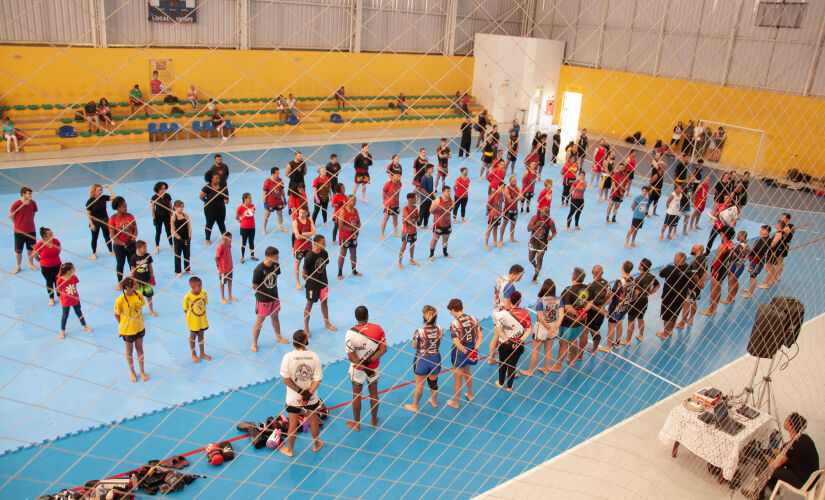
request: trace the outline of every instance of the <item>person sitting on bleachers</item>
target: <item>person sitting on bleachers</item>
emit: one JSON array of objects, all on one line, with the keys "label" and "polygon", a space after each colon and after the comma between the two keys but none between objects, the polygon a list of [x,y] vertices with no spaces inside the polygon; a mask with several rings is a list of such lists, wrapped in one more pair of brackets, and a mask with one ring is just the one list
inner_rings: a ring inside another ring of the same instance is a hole
[{"label": "person sitting on bleachers", "polygon": [[198,99],[198,95],[197,90],[194,85],[190,85],[189,89],[187,93],[187,99],[192,106],[193,112],[197,112]]},{"label": "person sitting on bleachers", "polygon": [[452,102],[452,106],[451,107],[453,108],[454,114],[460,114],[462,109],[461,107],[462,105],[462,99],[461,95],[459,91],[456,91],[455,95]]},{"label": "person sitting on bleachers", "polygon": [[338,109],[340,109],[346,105],[345,87],[342,85],[335,93],[334,98],[337,104]]},{"label": "person sitting on bleachers", "polygon": [[222,116],[219,110],[215,109],[212,115],[211,120],[213,127],[219,134],[223,141],[229,138],[224,134],[225,126],[225,121]]},{"label": "person sitting on bleachers", "polygon": [[108,132],[110,124],[113,128],[115,125],[114,120],[113,120],[110,106],[108,100],[104,97],[100,99],[98,107],[98,116],[100,121],[102,121],[104,127]]},{"label": "person sitting on bleachers", "polygon": [[89,125],[89,132],[93,132],[91,131],[93,122],[95,126],[95,131],[99,130],[100,125],[98,113],[98,108],[95,102],[92,100],[87,103],[84,107],[85,119]]},{"label": "person sitting on bleachers", "polygon": [[286,100],[286,110],[289,115],[297,118],[296,99],[291,92]]},{"label": "person sitting on bleachers", "polygon": [[145,105],[142,94],[138,84],[135,84],[132,90],[129,91],[130,114],[134,115],[137,106],[138,111],[141,111]]},{"label": "person sitting on bleachers", "polygon": [[214,99],[210,97],[206,105],[206,113],[209,114],[214,114],[216,110],[216,103]]},{"label": "person sitting on bleachers", "polygon": [[4,120],[2,127],[2,131],[3,137],[6,142],[6,148],[7,152],[11,152],[10,148],[13,141],[15,148],[15,152],[19,152],[19,147],[18,140],[16,134],[17,132],[12,121],[7,117]]},{"label": "person sitting on bleachers", "polygon": [[398,95],[396,105],[400,112],[400,116],[404,116],[406,112],[407,108],[406,102],[406,98],[403,92],[402,92]]},{"label": "person sitting on bleachers", "polygon": [[278,115],[278,121],[282,122],[285,121],[286,111],[286,102],[282,95],[278,95],[277,99],[275,104]]}]

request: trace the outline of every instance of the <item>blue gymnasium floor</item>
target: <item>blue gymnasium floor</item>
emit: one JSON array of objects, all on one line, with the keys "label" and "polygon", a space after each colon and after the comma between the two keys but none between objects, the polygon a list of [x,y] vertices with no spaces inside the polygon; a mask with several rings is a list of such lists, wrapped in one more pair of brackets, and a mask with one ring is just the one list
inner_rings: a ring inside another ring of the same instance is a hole
[{"label": "blue gymnasium floor", "polygon": [[[822,279],[821,213],[795,213],[794,222],[801,227],[778,290],[758,291],[754,301],[739,300],[710,319],[697,314],[696,325],[664,342],[652,335],[660,327],[655,300],[647,315],[646,340],[614,355],[600,355],[560,374],[518,380],[513,394],[494,390],[495,368],[481,363],[475,370],[477,399],[457,412],[442,403],[436,411],[423,402],[421,414],[414,416],[400,407],[411,398],[411,333],[420,323],[420,307],[428,302],[440,308],[442,325],[450,320],[443,306],[453,295],[463,299],[467,313],[489,317],[492,281],[516,261],[527,267],[525,217],[519,221],[516,243],[488,252],[483,249],[485,183],[477,182],[478,160],[466,161],[473,179],[467,224],[456,225],[449,246],[454,257],[399,271],[396,266],[398,238],[378,241],[383,171],[391,152],[402,151],[405,187],[409,187],[413,152],[422,145],[434,150],[435,141],[375,143],[372,150],[376,163],[366,205],[358,203],[365,229],[359,244],[359,267],[365,276],[332,283],[330,317],[341,329],[336,333],[323,330],[319,311],[314,311],[312,346],[327,364],[322,394],[330,408],[350,400],[342,338],[356,304],[368,304],[372,320],[384,326],[392,346],[382,365],[381,389],[401,386],[382,395],[381,428],[352,433],[342,422],[351,415],[348,405],[333,411],[322,436],[328,445],[318,454],[307,451],[308,441],[299,438],[293,460],[267,450],[253,450],[246,439],[234,443],[240,456],[220,469],[205,465],[202,452],[191,457],[188,472],[208,474],[174,496],[189,498],[242,498],[316,494],[320,497],[468,497],[505,481],[646,408],[675,391],[743,355],[756,305],[774,294],[796,294]],[[130,384],[111,310],[116,295],[113,259],[104,252],[90,262],[83,206],[91,182],[117,182],[116,193],[125,195],[145,240],[154,236],[147,204],[155,180],[166,180],[174,197],[183,199],[196,224],[203,221],[196,196],[211,155],[3,171],[2,200],[10,206],[20,183],[34,183],[39,209],[37,223],[54,229],[63,245],[63,258],[79,267],[81,301],[93,334],[84,333],[72,317],[66,341],[58,341],[59,309],[47,307],[41,275],[33,270],[3,277],[7,284],[0,311],[0,412],[3,450],[39,443],[0,455],[0,491],[4,498],[29,498],[128,470],[149,460],[195,450],[208,443],[237,436],[236,422],[264,419],[281,411],[284,387],[275,377],[286,346],[276,345],[268,325],[264,327],[257,355],[249,352],[253,302],[249,286],[253,264],[236,264],[236,294],[242,301],[228,306],[220,305],[212,253],[203,243],[202,231],[193,230],[193,266],[211,297],[207,348],[214,360],[192,365],[179,301],[188,288],[185,279],[175,279],[168,249],[155,256],[157,319],[147,316],[147,383]],[[630,217],[629,202],[622,206],[618,224],[605,226],[595,190],[588,190],[581,231],[569,235],[562,227],[568,210],[560,207],[558,186],[552,212],[560,231],[547,254],[541,278],[552,277],[560,288],[567,286],[572,268],[606,264],[606,278],[616,278],[619,261],[649,257],[657,268],[696,241],[705,242],[708,230],[664,244],[658,241],[661,218],[649,220],[638,237],[639,249],[625,250],[623,244]],[[230,169],[230,213],[234,213],[235,197],[246,190],[258,199],[265,171],[273,164],[286,165],[290,151],[270,150],[223,154]],[[294,289],[288,233],[258,234],[257,248],[272,244],[281,249],[281,328],[285,336],[301,326],[304,294]],[[774,222],[777,208],[748,206],[741,228],[754,235],[760,222]],[[339,145],[304,152],[312,162],[324,163],[330,151],[349,157],[353,146]],[[821,293],[800,294],[811,318],[825,310]],[[529,306],[538,289],[526,279],[518,284]],[[751,201],[772,198],[763,188],[755,186]],[[343,180],[351,188],[352,166],[345,162]],[[426,261],[425,237],[415,252],[419,261]],[[0,261],[3,270],[14,267],[9,252]],[[442,376],[441,387],[451,392],[450,374]],[[330,247],[332,277],[338,247]],[[452,159],[451,180],[458,173],[459,161]],[[37,179],[53,179],[43,193]],[[558,185],[557,168],[548,172]]]}]

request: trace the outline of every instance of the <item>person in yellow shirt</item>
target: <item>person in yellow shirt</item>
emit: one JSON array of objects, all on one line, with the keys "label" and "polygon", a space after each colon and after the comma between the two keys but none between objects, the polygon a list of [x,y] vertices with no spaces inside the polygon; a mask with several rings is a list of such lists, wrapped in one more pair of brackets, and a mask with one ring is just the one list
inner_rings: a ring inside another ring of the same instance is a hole
[{"label": "person in yellow shirt", "polygon": [[125,277],[121,283],[121,295],[116,299],[114,308],[115,318],[119,325],[118,333],[125,343],[126,359],[130,372],[130,380],[135,383],[137,379],[133,364],[133,347],[136,351],[141,378],[145,382],[149,379],[144,370],[144,362],[143,339],[145,335],[145,328],[143,314],[143,307],[146,302],[143,296],[136,291],[137,285],[136,280],[130,277]]},{"label": "person in yellow shirt", "polygon": [[208,303],[208,297],[207,292],[202,289],[202,282],[200,278],[194,276],[189,279],[191,291],[186,294],[183,299],[183,308],[185,313],[186,323],[190,331],[190,337],[189,341],[192,361],[196,363],[201,362],[196,353],[195,344],[196,336],[200,352],[200,358],[206,360],[211,360],[211,357],[205,354],[204,335],[205,330],[209,328],[206,312],[206,306]]}]

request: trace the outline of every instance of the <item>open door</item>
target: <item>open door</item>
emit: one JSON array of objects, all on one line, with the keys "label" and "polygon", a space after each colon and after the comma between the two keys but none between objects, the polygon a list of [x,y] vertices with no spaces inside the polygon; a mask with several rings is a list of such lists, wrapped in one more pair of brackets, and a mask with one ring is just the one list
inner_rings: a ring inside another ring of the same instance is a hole
[{"label": "open door", "polygon": [[561,148],[563,149],[569,141],[573,140],[577,137],[579,129],[579,123],[580,111],[582,100],[582,94],[575,92],[564,92],[562,101],[561,122]]}]

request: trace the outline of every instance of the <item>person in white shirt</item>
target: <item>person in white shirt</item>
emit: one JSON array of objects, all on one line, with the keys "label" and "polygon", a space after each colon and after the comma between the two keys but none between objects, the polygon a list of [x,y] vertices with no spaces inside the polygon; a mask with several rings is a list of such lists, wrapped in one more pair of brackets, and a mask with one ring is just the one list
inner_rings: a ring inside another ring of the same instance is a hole
[{"label": "person in white shirt", "polygon": [[320,403],[317,390],[322,380],[322,371],[319,356],[315,353],[307,350],[307,337],[303,330],[297,330],[293,335],[293,345],[295,350],[286,354],[281,362],[280,373],[286,386],[286,411],[289,417],[287,444],[280,447],[280,452],[289,457],[294,456],[293,452],[297,429],[299,425],[299,416],[304,415],[309,419],[309,424],[313,442],[313,451],[317,452],[322,448],[324,443],[319,439],[320,425],[320,420],[316,411]]},{"label": "person in white shirt", "polygon": [[296,116],[297,118],[296,109],[296,100],[292,93],[290,93],[289,96],[286,101],[286,105],[288,114],[292,116]]}]

